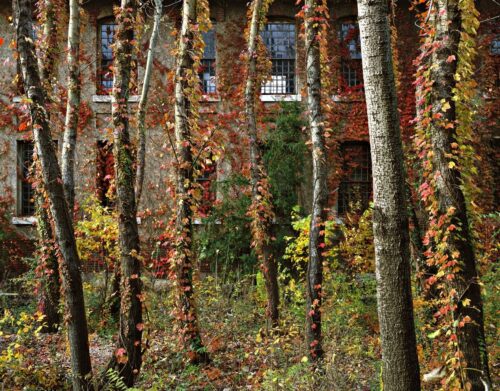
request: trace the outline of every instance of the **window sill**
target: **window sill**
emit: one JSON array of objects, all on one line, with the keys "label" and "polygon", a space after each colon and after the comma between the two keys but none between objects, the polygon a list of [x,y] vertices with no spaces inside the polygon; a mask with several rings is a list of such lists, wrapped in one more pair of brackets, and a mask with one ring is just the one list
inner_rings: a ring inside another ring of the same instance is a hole
[{"label": "window sill", "polygon": [[[12,217],[11,220],[11,224],[21,226],[31,226],[36,225],[38,219],[34,216],[18,216],[16,217]],[[141,217],[137,217],[137,224],[140,225],[142,224],[142,220]]]},{"label": "window sill", "polygon": [[301,101],[301,95],[299,94],[262,94],[261,93],[260,98],[262,102],[297,102]]},{"label": "window sill", "polygon": [[334,102],[347,103],[353,103],[360,102],[364,102],[364,100],[362,97],[358,96],[355,97],[347,95],[332,95],[332,97],[331,97]]},{"label": "window sill", "polygon": [[13,225],[24,226],[32,226],[36,224],[38,219],[34,216],[19,216],[17,217],[12,217],[11,222]]},{"label": "window sill", "polygon": [[200,100],[200,102],[205,103],[209,103],[220,102],[221,100],[219,96],[215,95],[202,95],[202,97]]},{"label": "window sill", "polygon": [[[114,101],[114,100],[112,95],[92,95],[92,102],[97,103],[110,103]],[[140,97],[139,95],[132,95],[130,96],[129,97],[128,102],[135,103],[139,101]]]}]

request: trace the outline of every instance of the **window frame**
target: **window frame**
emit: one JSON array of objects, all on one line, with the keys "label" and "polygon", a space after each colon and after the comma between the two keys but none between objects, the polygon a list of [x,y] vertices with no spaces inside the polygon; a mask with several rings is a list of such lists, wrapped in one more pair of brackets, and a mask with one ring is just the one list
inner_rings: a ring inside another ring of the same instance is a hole
[{"label": "window frame", "polygon": [[[263,31],[262,29],[260,36],[267,50],[268,56],[272,63],[271,74],[271,79],[262,85],[261,88],[260,94],[265,97],[274,96],[287,96],[296,95],[298,90],[298,77],[297,66],[298,44],[298,33],[297,24],[295,19],[281,18],[274,18],[268,20]],[[264,34],[265,30],[268,25],[277,25],[280,24],[293,26],[293,50],[294,54],[293,58],[289,57],[285,58],[278,58],[272,57],[272,54],[265,40]],[[290,66],[288,66],[288,72],[282,72],[279,74],[274,74],[275,62],[280,60],[294,63],[292,64],[293,69],[290,73]],[[283,93],[279,90],[282,88],[275,84],[280,83],[272,79],[273,76],[283,76],[283,75],[288,77],[292,75],[293,79],[290,90],[288,79],[285,79],[285,84]]]},{"label": "window frame", "polygon": [[[116,18],[113,16],[109,16],[101,18],[97,21],[96,42],[97,46],[96,51],[97,56],[96,67],[96,91],[97,95],[110,95],[112,91],[113,85],[113,75],[111,70],[107,71],[112,74],[111,83],[111,87],[109,90],[103,87],[103,78],[105,74],[103,70],[103,43],[102,30],[103,26],[114,26],[113,31],[113,38],[109,40],[109,45],[112,45],[114,42],[114,35],[116,32],[117,27]],[[114,57],[112,53],[111,63],[111,67],[113,65]]]},{"label": "window frame", "polygon": [[[341,84],[345,89],[354,90],[363,89],[364,84],[362,70],[360,38],[359,29],[359,25],[356,14],[349,16],[343,17],[337,20],[337,31],[340,50],[340,60],[339,77]],[[353,37],[349,42],[346,42],[350,30],[344,30],[343,26],[347,25],[355,26],[357,30],[357,37]],[[351,42],[355,40],[356,50],[355,52],[350,50]],[[351,80],[356,81],[351,84]],[[341,53],[345,50],[346,54]],[[354,74],[354,78],[350,76]],[[356,55],[353,57],[353,53]]]},{"label": "window frame", "polygon": [[[340,155],[342,158],[343,175],[338,187],[337,206],[338,215],[343,215],[354,212],[363,212],[368,208],[370,201],[373,197],[372,167],[370,145],[369,141],[345,141],[340,146]],[[353,178],[353,173],[349,172],[357,167],[349,167],[349,162],[353,160],[348,158],[347,154],[349,149],[353,149],[360,148],[358,154],[361,152],[363,154],[362,159],[366,158],[366,165],[360,168],[367,171],[361,174],[361,176],[366,175],[366,179],[359,179]],[[351,210],[351,201],[356,192],[350,187],[358,186],[362,188],[355,191],[361,192],[360,199],[354,201],[361,203],[360,208],[355,210]],[[367,190],[369,190],[370,195],[366,198]]]},{"label": "window frame", "polygon": [[[205,35],[213,34],[213,57],[206,56],[206,45],[202,56],[200,63],[200,69],[198,73],[200,79],[201,87],[203,95],[216,95],[218,91],[217,80],[217,36],[216,27],[214,23],[212,27],[209,31],[202,33],[202,38],[205,44],[206,44]],[[211,62],[208,65],[208,70],[209,79],[206,80],[204,77],[206,73],[205,70],[207,67],[203,62]],[[213,84],[210,79],[213,77]],[[210,74],[213,69],[213,75]]]},{"label": "window frame", "polygon": [[[115,16],[109,15],[98,19],[96,29],[96,46],[97,44],[96,53],[97,57],[96,66],[96,94],[98,97],[109,96],[112,94],[114,79],[113,70],[106,71],[111,74],[111,87],[108,89],[104,88],[102,82],[102,78],[105,73],[103,71],[102,31],[102,27],[106,25],[109,26],[114,26],[112,38],[109,44],[110,46],[114,44],[115,40],[115,36],[118,26]],[[137,58],[134,54],[132,57],[130,82],[132,82],[132,87],[130,91],[130,96],[137,94],[138,88],[137,82],[138,80],[138,63]],[[114,58],[113,49],[110,47],[112,56],[110,66],[113,66],[114,62]],[[100,101],[100,99],[98,98],[93,101]]]},{"label": "window frame", "polygon": [[[35,214],[35,203],[34,199],[35,195],[35,191],[32,186],[32,183],[30,179],[30,173],[33,169],[33,156],[35,148],[34,141],[25,139],[18,139],[16,142],[16,185],[17,211],[16,215],[19,217],[33,217]],[[27,189],[31,199],[30,206],[26,207],[31,210],[25,213],[24,194]],[[31,155],[27,166],[23,155],[26,151],[22,150],[28,146],[30,146],[31,151]]]}]

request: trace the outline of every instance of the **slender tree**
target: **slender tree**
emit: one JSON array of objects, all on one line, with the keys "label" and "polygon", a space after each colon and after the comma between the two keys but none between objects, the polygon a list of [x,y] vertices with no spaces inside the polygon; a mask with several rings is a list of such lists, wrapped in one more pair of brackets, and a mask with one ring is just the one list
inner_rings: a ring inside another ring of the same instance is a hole
[{"label": "slender tree", "polygon": [[[60,286],[59,262],[55,245],[55,240],[51,222],[52,221],[48,207],[48,202],[45,189],[43,183],[39,183],[36,187],[35,192],[35,203],[37,222],[38,243],[37,248],[37,255],[40,272],[41,274],[39,290],[39,299],[38,308],[44,316],[44,326],[42,331],[52,333],[57,332],[61,321],[61,315],[59,309],[59,305],[61,297]],[[34,167],[35,172],[41,172],[41,168],[38,159]]]},{"label": "slender tree", "polygon": [[325,224],[327,217],[326,207],[328,198],[326,153],[324,121],[322,109],[321,88],[321,61],[319,36],[322,29],[322,24],[318,22],[323,17],[317,0],[305,0],[305,9],[306,68],[307,74],[307,109],[312,149],[313,175],[313,191],[309,240],[309,259],[307,271],[307,338],[311,359],[316,360],[322,357],[323,353],[321,341],[321,313],[324,251],[325,241]]},{"label": "slender tree", "polygon": [[80,41],[80,11],[79,0],[69,0],[69,18],[67,48],[67,62],[69,67],[67,101],[64,134],[64,139],[62,149],[62,176],[65,193],[68,203],[71,214],[74,208],[75,193],[74,174],[75,154],[80,102],[80,70],[79,63]]},{"label": "slender tree", "polygon": [[[57,252],[55,246],[55,239],[52,224],[52,219],[48,205],[48,201],[42,181],[39,181],[35,192],[35,213],[37,218],[38,250],[39,270],[41,271],[39,309],[44,315],[44,326],[42,330],[46,332],[57,332],[61,319],[59,310],[60,296],[60,278]],[[55,5],[54,0],[44,0],[40,2],[41,8],[42,36],[37,41],[41,54],[38,58],[38,64],[42,77],[43,86],[48,96],[52,92],[54,75],[57,62],[58,40],[58,28],[55,18]],[[34,168],[36,174],[41,174],[41,168],[38,159]]]},{"label": "slender tree", "polygon": [[136,196],[136,204],[139,205],[140,200],[142,193],[146,160],[146,131],[145,127],[146,111],[148,100],[149,87],[154,65],[154,53],[158,38],[161,18],[162,16],[162,0],[155,0],[154,20],[151,35],[149,42],[148,52],[144,76],[142,89],[137,112],[137,138],[138,142],[137,157],[137,171],[135,188]]},{"label": "slender tree", "polygon": [[251,17],[248,32],[247,50],[248,60],[247,76],[245,90],[245,108],[247,132],[249,137],[252,192],[252,203],[250,209],[250,213],[252,217],[252,235],[253,245],[261,263],[261,268],[263,272],[268,300],[267,315],[271,320],[273,327],[278,326],[279,312],[279,290],[277,276],[277,265],[272,253],[271,243],[274,214],[267,175],[262,159],[262,154],[258,135],[256,105],[260,95],[262,78],[258,76],[259,46],[263,46],[259,33],[265,21],[266,16],[271,0],[254,0],[251,4]]},{"label": "slender tree", "polygon": [[[457,91],[461,89],[458,82],[465,78],[456,76],[461,62],[467,62],[471,55],[460,51],[461,39],[466,40],[475,35],[474,29],[464,30],[466,19],[475,18],[476,11],[473,2],[461,2],[457,0],[435,0],[432,5],[430,22],[434,31],[432,44],[435,48],[430,57],[429,76],[431,83],[429,97],[433,115],[429,126],[432,155],[432,169],[435,182],[439,216],[448,216],[450,220],[447,229],[448,240],[445,253],[439,256],[445,256],[449,261],[458,261],[459,269],[449,285],[458,293],[453,318],[458,320],[471,319],[462,326],[457,328],[458,348],[465,361],[464,368],[465,375],[464,388],[469,382],[470,390],[482,390],[491,388],[488,359],[484,334],[483,308],[472,235],[470,231],[466,198],[464,194],[462,173],[456,166],[456,146],[461,143],[459,110],[460,102],[457,103]],[[474,42],[464,44],[470,47]]]},{"label": "slender tree", "polygon": [[201,4],[202,0],[184,0],[182,10],[182,24],[178,39],[178,48],[175,78],[175,99],[174,106],[176,155],[178,159],[176,171],[176,194],[177,198],[176,223],[176,243],[174,265],[178,286],[179,316],[183,341],[189,360],[193,363],[203,363],[208,362],[209,358],[202,342],[198,325],[196,309],[193,293],[193,254],[191,249],[193,232],[192,227],[192,221],[194,204],[193,195],[193,159],[191,127],[198,116],[194,99],[191,93],[193,85],[197,86],[199,82],[197,78],[195,55],[196,55],[195,40],[200,38],[197,23],[198,8]]},{"label": "slender tree", "polygon": [[382,346],[382,379],[384,391],[400,391],[420,390],[420,382],[412,304],[410,270],[409,232],[405,192],[405,176],[403,162],[403,153],[397,107],[397,99],[392,60],[388,3],[384,0],[358,0],[358,17],[360,29],[363,72],[367,108],[373,170],[374,208],[373,217],[377,286],[378,311]]},{"label": "slender tree", "polygon": [[15,0],[16,18],[16,36],[21,68],[22,76],[27,97],[30,101],[29,106],[35,144],[42,170],[42,176],[50,204],[50,209],[54,220],[55,232],[62,260],[61,268],[65,297],[67,314],[66,318],[73,376],[73,387],[75,391],[91,389],[91,364],[89,350],[88,333],[80,266],[80,260],[78,255],[71,216],[66,201],[61,177],[61,173],[52,139],[48,113],[46,107],[46,94],[42,86],[33,40],[32,5],[30,0]]},{"label": "slender tree", "polygon": [[112,96],[112,118],[114,129],[114,147],[117,201],[119,225],[119,244],[121,283],[121,299],[118,346],[113,363],[127,386],[132,386],[140,370],[142,362],[142,346],[141,342],[143,325],[142,320],[142,290],[140,274],[141,268],[139,257],[140,245],[137,222],[134,183],[134,167],[133,146],[130,138],[128,101],[130,93],[132,60],[133,54],[134,25],[136,21],[138,2],[134,0],[122,0],[117,16],[117,28],[114,51],[114,63],[113,70],[114,78]]}]

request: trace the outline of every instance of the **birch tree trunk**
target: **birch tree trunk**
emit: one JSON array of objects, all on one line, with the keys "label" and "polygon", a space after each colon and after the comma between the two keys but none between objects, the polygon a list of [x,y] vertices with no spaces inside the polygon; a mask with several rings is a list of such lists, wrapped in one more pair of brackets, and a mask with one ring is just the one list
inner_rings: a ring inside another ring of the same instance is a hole
[{"label": "birch tree trunk", "polygon": [[155,5],[154,22],[150,38],[146,65],[142,90],[139,102],[137,116],[137,138],[138,142],[137,159],[137,169],[135,189],[137,207],[139,205],[142,193],[146,160],[146,131],[145,126],[146,108],[148,100],[148,94],[150,86],[150,82],[154,64],[154,52],[158,38],[160,24],[162,13],[162,0],[155,0]]},{"label": "birch tree trunk", "polygon": [[67,61],[69,69],[68,84],[67,102],[64,133],[64,139],[62,149],[62,176],[65,193],[69,207],[70,212],[73,213],[75,196],[74,172],[75,154],[80,102],[80,73],[79,62],[80,40],[80,13],[79,0],[69,0],[69,18],[67,51]]},{"label": "birch tree trunk", "polygon": [[[435,175],[440,214],[445,216],[452,207],[455,211],[451,223],[460,228],[449,233],[448,254],[459,253],[460,269],[452,283],[460,298],[453,318],[460,319],[468,316],[473,320],[457,330],[458,345],[465,361],[467,382],[472,385],[472,390],[485,390],[484,382],[491,385],[484,331],[483,308],[480,287],[476,267],[476,258],[468,220],[466,199],[462,190],[462,179],[460,171],[454,167],[450,167],[450,158],[453,154],[452,144],[457,143],[456,126],[448,129],[445,124],[457,124],[457,103],[453,100],[454,90],[457,86],[455,75],[460,57],[458,51],[462,29],[461,22],[461,13],[458,0],[436,0],[434,21],[435,25],[435,42],[439,44],[431,59],[430,78],[433,82],[431,92],[431,103],[434,113],[440,113],[441,117],[440,121],[431,121],[431,141],[433,153],[433,168]],[[451,106],[447,111],[442,109],[446,102]],[[451,55],[455,55],[456,61],[448,61]],[[470,305],[464,307],[463,302],[470,300]]]},{"label": "birch tree trunk", "polygon": [[307,342],[309,347],[310,357],[314,360],[321,358],[323,354],[321,339],[321,313],[324,251],[325,241],[325,224],[327,217],[326,211],[328,194],[327,181],[327,168],[323,116],[321,104],[321,77],[320,44],[318,37],[321,31],[321,24],[315,19],[319,16],[317,8],[319,3],[315,0],[306,0],[305,21],[306,56],[307,88],[307,109],[312,149],[313,175],[313,191],[309,240],[309,259],[307,271],[307,305],[306,309],[307,325]]},{"label": "birch tree trunk", "polygon": [[193,83],[192,78],[198,76],[194,66],[194,52],[195,26],[197,22],[197,0],[184,0],[182,11],[182,24],[178,39],[178,50],[175,77],[175,102],[174,106],[175,118],[175,137],[177,156],[176,186],[177,204],[176,228],[177,242],[174,268],[178,285],[179,317],[184,345],[191,363],[204,363],[209,361],[208,354],[203,346],[199,329],[193,291],[193,254],[191,249],[192,243],[192,214],[193,198],[192,194],[193,184],[193,155],[191,147],[191,122],[197,120],[197,114],[193,110],[190,94]]},{"label": "birch tree trunk", "polygon": [[39,40],[40,44],[40,56],[38,57],[39,67],[41,71],[41,79],[46,91],[53,87],[53,80],[56,75],[54,71],[56,66],[59,48],[57,21],[56,20],[56,10],[59,5],[58,0],[42,0],[42,14],[43,26],[42,39]]},{"label": "birch tree trunk", "polygon": [[420,382],[413,314],[410,273],[409,232],[405,192],[405,176],[403,162],[403,153],[397,108],[397,99],[392,61],[389,21],[388,3],[384,0],[358,0],[358,18],[360,30],[364,81],[373,168],[374,207],[373,218],[377,287],[378,310],[382,348],[382,379],[384,391],[403,391],[420,390]]},{"label": "birch tree trunk", "polygon": [[253,245],[261,263],[261,267],[264,277],[268,301],[266,314],[270,319],[273,327],[278,326],[279,314],[279,290],[277,278],[277,265],[272,253],[271,242],[272,235],[273,214],[268,183],[258,139],[256,106],[256,102],[259,98],[261,85],[257,73],[258,50],[257,49],[260,29],[266,15],[270,2],[265,0],[255,0],[251,3],[252,11],[247,45],[248,47],[248,66],[245,93],[245,109],[248,133],[250,144],[250,155],[252,190],[252,234]]},{"label": "birch tree trunk", "polygon": [[[115,365],[127,386],[131,387],[140,370],[142,362],[142,304],[141,267],[139,257],[140,245],[137,222],[134,183],[134,168],[133,147],[130,136],[128,103],[133,51],[134,25],[136,18],[138,5],[136,0],[122,0],[117,18],[117,28],[114,52],[114,78],[112,96],[112,118],[114,129],[114,147],[117,201],[119,225],[119,247],[121,274],[121,298],[118,346]],[[126,353],[124,358],[120,352],[124,349]]]},{"label": "birch tree trunk", "polygon": [[68,337],[71,354],[71,359],[73,378],[73,387],[75,391],[91,389],[91,365],[89,351],[88,333],[85,309],[79,257],[78,255],[71,216],[65,199],[61,176],[50,128],[48,120],[49,116],[46,107],[46,95],[42,86],[32,38],[33,26],[30,0],[16,0],[16,34],[23,81],[27,96],[31,101],[29,105],[35,143],[39,156],[44,184],[45,184],[55,225],[55,232],[62,258],[61,269],[66,301]]}]

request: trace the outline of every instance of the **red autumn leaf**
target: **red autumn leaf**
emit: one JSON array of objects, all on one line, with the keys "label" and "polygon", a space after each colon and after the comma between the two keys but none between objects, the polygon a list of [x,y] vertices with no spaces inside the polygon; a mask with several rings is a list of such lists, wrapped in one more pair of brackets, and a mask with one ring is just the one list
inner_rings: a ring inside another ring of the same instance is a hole
[{"label": "red autumn leaf", "polygon": [[28,125],[27,126],[27,122],[22,122],[19,126],[18,130],[22,132],[22,131],[26,130]]}]

